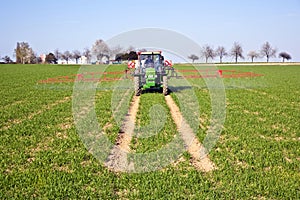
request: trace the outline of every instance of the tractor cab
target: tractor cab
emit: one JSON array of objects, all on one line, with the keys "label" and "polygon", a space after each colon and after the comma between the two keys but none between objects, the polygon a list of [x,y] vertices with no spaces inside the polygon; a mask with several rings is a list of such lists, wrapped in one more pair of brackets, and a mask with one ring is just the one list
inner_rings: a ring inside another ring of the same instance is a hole
[{"label": "tractor cab", "polygon": [[138,52],[138,61],[135,66],[135,70],[133,74],[134,78],[134,82],[135,92],[136,95],[140,95],[142,90],[153,88],[154,89],[162,89],[164,95],[167,95],[168,91],[168,80],[166,67],[164,62],[164,58],[161,51],[144,51],[142,52]]},{"label": "tractor cab", "polygon": [[139,65],[143,71],[148,68],[154,68],[156,72],[159,71],[161,71],[162,67],[164,64],[163,59],[164,61],[162,54],[161,56],[161,51],[151,51],[147,52],[139,52],[138,55],[138,59]]}]

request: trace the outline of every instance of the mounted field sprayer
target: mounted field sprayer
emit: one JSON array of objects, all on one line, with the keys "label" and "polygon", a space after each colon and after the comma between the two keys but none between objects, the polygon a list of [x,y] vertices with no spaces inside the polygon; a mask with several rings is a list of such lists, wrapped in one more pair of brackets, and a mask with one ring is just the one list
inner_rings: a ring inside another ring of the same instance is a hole
[{"label": "mounted field sprayer", "polygon": [[138,59],[136,64],[131,60],[128,64],[128,68],[134,68],[132,75],[134,78],[134,83],[135,95],[138,96],[141,94],[142,90],[153,88],[156,89],[162,89],[163,94],[166,95],[168,94],[168,79],[174,76],[175,72],[171,62],[167,60],[165,61],[161,51],[148,51],[144,52],[138,52]]}]

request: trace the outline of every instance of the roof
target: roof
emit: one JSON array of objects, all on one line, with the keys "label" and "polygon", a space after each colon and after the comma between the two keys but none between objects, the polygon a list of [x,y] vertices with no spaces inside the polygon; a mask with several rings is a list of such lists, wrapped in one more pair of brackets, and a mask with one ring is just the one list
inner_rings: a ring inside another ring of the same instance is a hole
[{"label": "roof", "polygon": [[160,54],[163,52],[161,51],[149,51],[145,52],[138,52],[139,55],[149,55],[156,54]]}]

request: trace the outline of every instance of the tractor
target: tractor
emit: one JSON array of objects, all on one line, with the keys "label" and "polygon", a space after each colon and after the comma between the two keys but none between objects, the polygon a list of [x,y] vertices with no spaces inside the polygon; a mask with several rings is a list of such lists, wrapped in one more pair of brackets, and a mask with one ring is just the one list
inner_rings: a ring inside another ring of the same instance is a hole
[{"label": "tractor", "polygon": [[[170,61],[165,62],[161,51],[145,51],[143,52],[138,52],[138,58],[137,63],[134,63],[134,70],[132,74],[134,78],[134,83],[135,95],[138,96],[142,93],[142,90],[151,89],[162,89],[163,94],[166,95],[168,94],[168,79],[171,77],[168,74],[170,70],[174,70],[171,65]],[[128,66],[131,65],[131,67],[133,63],[129,63]]]}]

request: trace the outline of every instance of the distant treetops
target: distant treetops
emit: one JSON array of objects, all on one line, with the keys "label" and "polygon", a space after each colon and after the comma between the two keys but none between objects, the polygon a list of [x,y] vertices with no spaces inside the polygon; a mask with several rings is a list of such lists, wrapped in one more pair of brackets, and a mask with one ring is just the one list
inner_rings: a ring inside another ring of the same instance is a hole
[{"label": "distant treetops", "polygon": [[[218,46],[216,50],[214,50],[212,46],[208,45],[207,44],[202,47],[200,51],[200,58],[204,58],[204,59],[206,63],[210,60],[212,60],[217,57],[219,58],[219,62],[222,63],[224,57],[231,56],[237,64],[239,58],[240,59],[244,59],[243,50],[242,46],[238,42],[234,42],[233,46],[229,52],[227,52],[224,46]],[[265,42],[261,47],[260,51],[254,51],[252,50],[248,52],[247,56],[250,58],[253,63],[255,58],[263,58],[265,57],[267,62],[269,62],[270,58],[275,57],[276,57],[277,49],[272,47],[269,42]],[[289,53],[285,52],[281,52],[277,57],[282,58],[282,61],[289,60],[291,59],[291,55]],[[195,54],[191,54],[191,55],[187,57],[192,60],[192,62],[199,59],[199,57]]]}]

